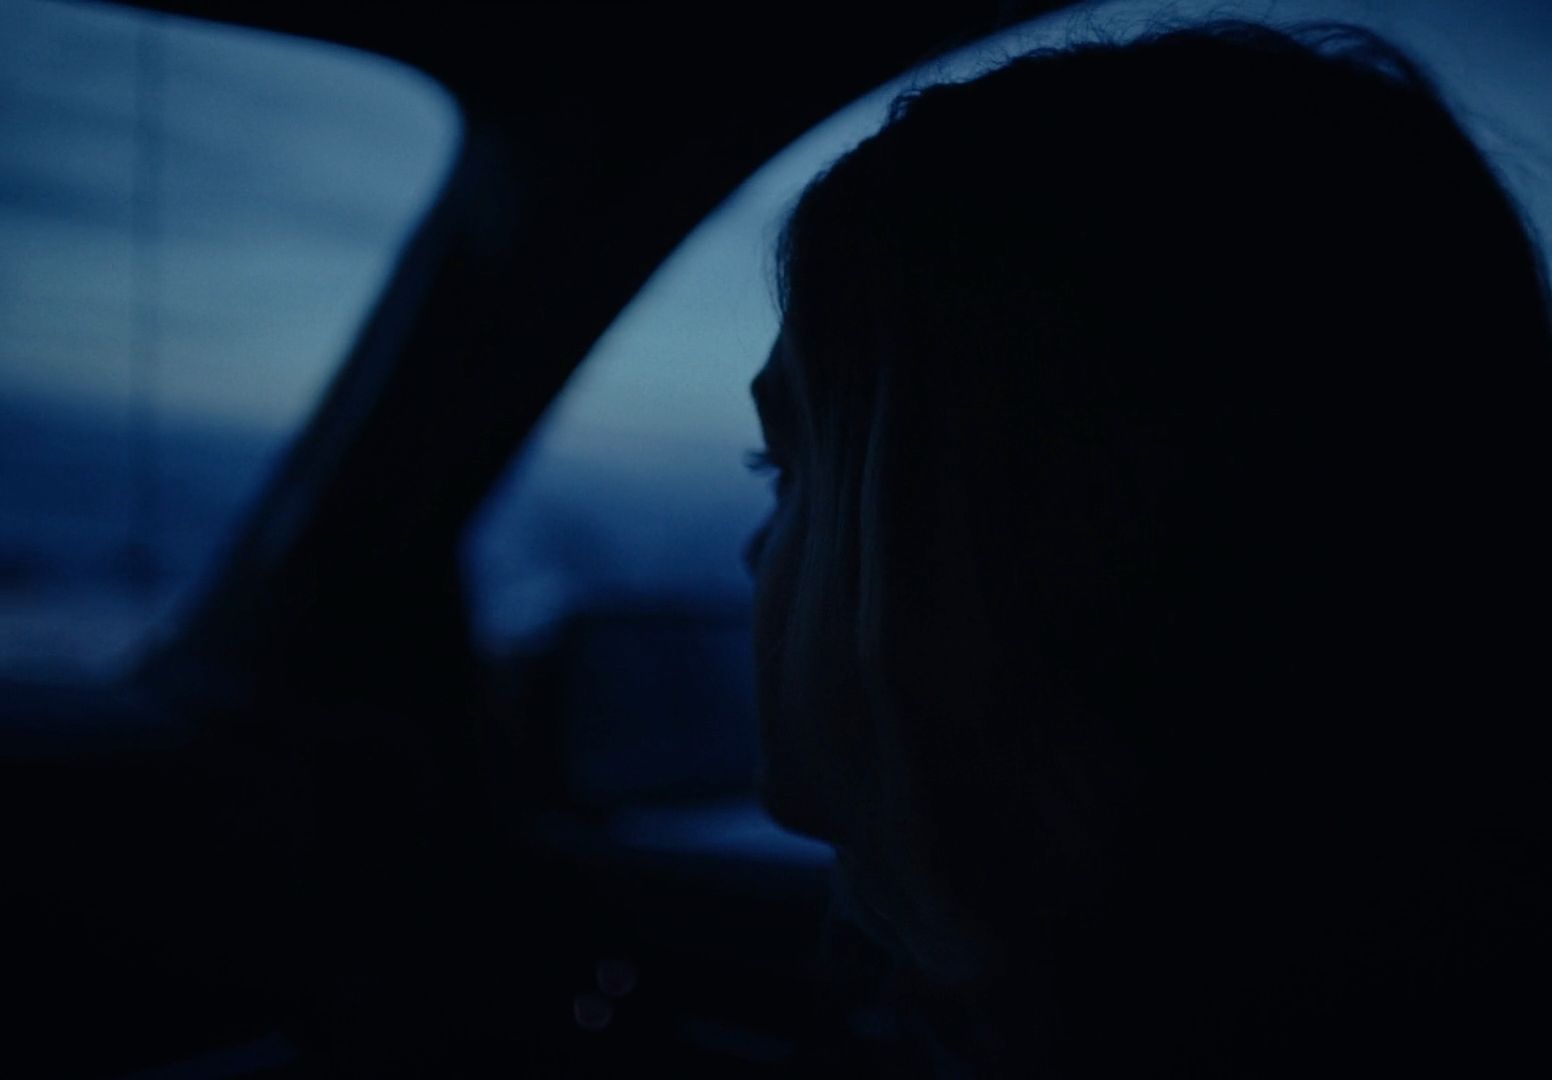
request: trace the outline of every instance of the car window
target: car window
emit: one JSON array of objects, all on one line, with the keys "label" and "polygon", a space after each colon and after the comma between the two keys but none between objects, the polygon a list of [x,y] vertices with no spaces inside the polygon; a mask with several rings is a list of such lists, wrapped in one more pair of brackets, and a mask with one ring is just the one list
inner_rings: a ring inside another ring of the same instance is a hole
[{"label": "car window", "polygon": [[[880,92],[828,120],[751,177],[679,245],[595,345],[511,463],[464,535],[463,568],[474,639],[487,661],[527,685],[523,712],[546,711],[557,724],[562,782],[570,798],[589,803],[733,795],[750,787],[756,752],[747,625],[750,587],[741,559],[742,544],[765,511],[769,492],[742,464],[745,452],[761,444],[747,386],[776,331],[768,259],[781,211],[822,163],[860,138],[880,119],[888,97]],[[761,844],[806,859],[814,852],[783,841],[743,804],[732,803],[713,819],[691,816],[674,834],[687,842]]]},{"label": "car window", "polygon": [[760,439],[747,388],[777,333],[769,266],[776,228],[807,179],[881,123],[889,99],[909,85],[969,76],[1025,49],[1108,36],[1120,38],[1179,19],[1242,16],[1280,24],[1329,17],[1371,26],[1420,58],[1544,235],[1552,235],[1552,66],[1542,63],[1552,43],[1552,16],[1506,0],[1477,4],[1435,0],[1403,5],[1349,0],[1152,2],[1117,0],[1045,16],[910,73],[832,116],[763,167],[686,238],[596,345],[498,483],[465,537],[465,577],[476,638],[489,662],[544,672],[547,707],[562,711],[571,793],[582,799],[661,797],[747,785],[755,754],[746,633],[749,587],[739,560],[742,543],[767,509],[770,493],[740,465],[742,453]]},{"label": "car window", "polygon": [[[516,702],[527,723],[555,723],[561,784],[568,799],[587,804],[701,800],[702,811],[674,811],[673,845],[712,851],[736,850],[808,863],[824,859],[823,849],[780,833],[748,801],[757,753],[748,626],[750,585],[741,557],[744,543],[769,506],[768,482],[751,475],[743,460],[762,441],[747,390],[777,331],[770,260],[783,213],[818,170],[879,126],[894,94],[915,83],[968,75],[1034,40],[1048,21],[1041,20],[913,71],[865,96],[809,131],[741,185],[679,245],[595,345],[498,482],[464,536],[463,569],[474,638],[487,661],[525,689]],[[615,821],[625,843],[649,836],[628,813]]]},{"label": "car window", "polygon": [[438,189],[459,139],[459,119],[449,96],[423,75],[381,58],[313,41],[108,5],[13,2],[0,6],[0,675],[73,678],[118,674],[172,624],[208,575],[282,449],[303,423],[344,356],[403,241]]}]

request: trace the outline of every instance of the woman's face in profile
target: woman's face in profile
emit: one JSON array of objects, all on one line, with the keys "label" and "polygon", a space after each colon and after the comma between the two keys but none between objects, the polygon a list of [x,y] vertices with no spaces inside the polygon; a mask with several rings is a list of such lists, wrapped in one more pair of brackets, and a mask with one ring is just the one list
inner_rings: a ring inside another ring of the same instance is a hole
[{"label": "woman's face in profile", "polygon": [[766,445],[752,456],[751,467],[770,476],[775,505],[745,547],[745,562],[754,582],[754,627],[757,709],[761,729],[762,757],[759,782],[761,796],[772,816],[789,828],[832,841],[836,839],[822,775],[829,721],[816,703],[813,689],[825,683],[820,669],[825,659],[812,631],[798,616],[801,586],[801,564],[806,532],[805,479],[800,468],[799,417],[790,357],[783,339],[779,338],[751,388]]},{"label": "woman's face in profile", "polygon": [[800,546],[793,452],[797,426],[793,412],[794,401],[785,368],[783,341],[779,338],[750,387],[763,436],[763,447],[750,454],[750,469],[770,476],[773,504],[767,516],[748,541],[743,556],[754,583],[753,638],[756,674],[756,700],[762,748],[759,782],[762,798],[777,818],[794,827],[800,827],[784,794],[791,785],[789,777],[802,753],[793,738],[791,719],[782,715],[782,671],[786,665],[785,644],[797,583],[797,563]]},{"label": "woman's face in profile", "polygon": [[926,876],[920,856],[922,825],[905,779],[908,774],[901,742],[880,731],[879,719],[864,715],[861,664],[857,649],[858,614],[853,603],[830,593],[840,568],[822,565],[837,545],[816,530],[841,527],[824,516],[824,448],[809,446],[803,407],[801,356],[789,333],[778,340],[751,388],[765,441],[750,465],[771,477],[774,505],[745,548],[745,562],[754,582],[753,623],[757,707],[761,735],[760,798],[779,824],[834,845],[847,903],[880,940],[903,944],[922,965],[949,978],[963,978],[986,962],[980,940]]},{"label": "woman's face in profile", "polygon": [[900,769],[900,762],[872,741],[858,760],[859,701],[854,691],[860,679],[855,657],[856,613],[825,593],[823,568],[815,565],[829,545],[810,543],[812,530],[826,526],[812,506],[821,479],[804,473],[822,467],[822,457],[804,445],[797,359],[790,336],[779,339],[751,387],[766,444],[750,464],[771,476],[775,505],[745,547],[745,561],[754,581],[754,638],[757,703],[761,733],[760,797],[773,818],[787,828],[824,840],[837,848],[841,881],[854,911],[882,940],[904,942],[929,968],[958,977],[979,961],[964,951],[954,928],[925,921],[899,883],[912,878],[910,809],[900,790],[882,777]]}]

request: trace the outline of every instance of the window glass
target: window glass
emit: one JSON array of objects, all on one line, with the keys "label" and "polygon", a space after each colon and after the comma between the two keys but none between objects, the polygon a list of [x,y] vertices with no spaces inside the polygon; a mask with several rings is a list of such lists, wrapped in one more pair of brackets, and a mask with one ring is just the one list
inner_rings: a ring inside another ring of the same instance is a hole
[{"label": "window glass", "polygon": [[[699,618],[708,639],[742,640],[749,593],[739,556],[743,542],[767,509],[770,493],[741,467],[741,453],[760,439],[747,388],[777,333],[769,263],[781,216],[815,172],[879,126],[891,97],[908,86],[970,76],[1027,49],[1101,37],[1121,38],[1178,20],[1240,16],[1278,24],[1329,17],[1371,26],[1412,52],[1439,77],[1447,97],[1546,236],[1552,231],[1552,66],[1543,62],[1552,46],[1552,9],[1506,0],[1394,4],[1376,0],[1204,0],[1161,5],[1155,0],[1117,0],[1038,19],[909,74],[850,106],[803,137],[752,177],[683,242],[593,349],[498,485],[466,537],[466,576],[477,639],[491,658],[548,657],[579,689],[550,700],[570,714],[574,778],[587,792],[612,785],[620,794],[680,790],[718,774],[730,783],[752,767],[754,740],[747,702],[749,657],[728,643],[720,654],[735,676],[705,676],[722,694],[689,701],[681,683],[695,674],[646,660],[676,640],[683,655],[686,618]],[[642,612],[673,612],[675,640]]]},{"label": "window glass", "polygon": [[118,673],[173,621],[218,557],[289,437],[299,429],[348,349],[400,246],[440,185],[460,135],[450,96],[424,76],[384,59],[317,42],[118,7],[13,1],[0,7],[0,675],[77,677]]}]

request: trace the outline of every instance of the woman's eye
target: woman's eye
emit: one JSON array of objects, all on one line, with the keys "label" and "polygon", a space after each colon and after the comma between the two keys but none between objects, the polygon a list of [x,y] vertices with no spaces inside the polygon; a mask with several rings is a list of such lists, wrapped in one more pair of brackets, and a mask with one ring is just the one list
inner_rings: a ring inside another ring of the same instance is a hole
[{"label": "woman's eye", "polygon": [[767,449],[753,449],[746,452],[744,460],[746,466],[750,471],[760,475],[771,475],[773,489],[778,495],[784,490],[788,473],[784,466],[774,458]]}]

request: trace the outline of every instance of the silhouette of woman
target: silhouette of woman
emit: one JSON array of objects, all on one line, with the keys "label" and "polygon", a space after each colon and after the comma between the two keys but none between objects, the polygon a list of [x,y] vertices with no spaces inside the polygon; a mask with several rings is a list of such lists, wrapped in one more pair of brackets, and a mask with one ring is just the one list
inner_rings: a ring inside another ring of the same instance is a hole
[{"label": "silhouette of woman", "polygon": [[1545,274],[1526,222],[1416,65],[1370,32],[1330,24],[1289,31],[1225,23],[1024,56],[980,78],[904,94],[884,127],[813,181],[790,216],[778,254],[783,330],[753,388],[777,485],[776,509],[752,541],[765,802],[779,821],[836,846],[842,882],[872,933],[974,1021],[962,1051],[989,1073],[1212,1076],[1356,1074],[1452,1060],[1477,1072],[1534,1044],[1531,1002],[1513,980],[1538,973],[1547,912],[1529,869],[1539,859],[1548,533],[1542,518],[1551,342]]}]

